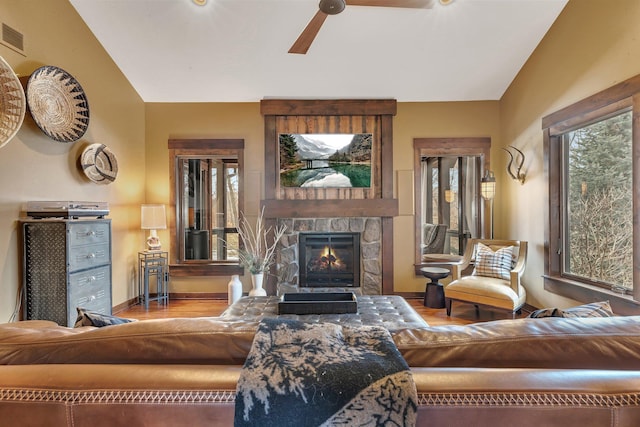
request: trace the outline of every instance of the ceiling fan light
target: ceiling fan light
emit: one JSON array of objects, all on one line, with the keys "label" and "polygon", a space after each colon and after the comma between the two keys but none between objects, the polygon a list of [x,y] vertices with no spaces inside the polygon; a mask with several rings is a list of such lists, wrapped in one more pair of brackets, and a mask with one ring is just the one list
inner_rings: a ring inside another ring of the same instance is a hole
[{"label": "ceiling fan light", "polygon": [[329,15],[335,15],[341,13],[345,8],[346,4],[344,0],[320,0],[319,5],[319,9],[323,12]]},{"label": "ceiling fan light", "polygon": [[207,0],[192,0],[194,4],[195,4],[199,6],[204,6],[207,2]]},{"label": "ceiling fan light", "polygon": [[455,0],[439,0],[440,4],[443,5],[450,5]]}]

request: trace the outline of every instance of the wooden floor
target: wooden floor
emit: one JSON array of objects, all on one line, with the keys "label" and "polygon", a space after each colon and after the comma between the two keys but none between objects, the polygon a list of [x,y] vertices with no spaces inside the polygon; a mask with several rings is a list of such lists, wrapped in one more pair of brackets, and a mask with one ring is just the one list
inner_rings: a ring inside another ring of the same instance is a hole
[{"label": "wooden floor", "polygon": [[[143,305],[137,305],[113,314],[121,317],[132,318],[140,320],[162,318],[187,317],[200,317],[217,316],[227,308],[227,300],[205,299],[181,299],[177,300],[171,300],[167,305],[152,301],[146,311]],[[445,325],[462,325],[479,322],[512,318],[508,313],[481,308],[477,318],[474,306],[470,304],[454,303],[451,317],[447,317],[445,309],[431,309],[423,306],[423,299],[407,299],[410,304],[425,320],[430,326]],[[523,312],[522,317],[528,314]]]}]

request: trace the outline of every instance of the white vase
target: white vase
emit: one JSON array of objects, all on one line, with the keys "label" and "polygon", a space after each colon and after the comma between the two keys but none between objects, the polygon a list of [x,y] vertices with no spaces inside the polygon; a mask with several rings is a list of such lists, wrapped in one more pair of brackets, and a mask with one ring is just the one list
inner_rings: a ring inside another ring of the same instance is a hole
[{"label": "white vase", "polygon": [[249,292],[249,296],[265,296],[267,295],[266,291],[263,287],[264,273],[260,273],[256,274],[252,274],[251,278],[252,280],[252,288]]},{"label": "white vase", "polygon": [[228,304],[230,305],[234,303],[242,297],[242,283],[239,278],[239,275],[232,275],[231,279],[228,284]]}]

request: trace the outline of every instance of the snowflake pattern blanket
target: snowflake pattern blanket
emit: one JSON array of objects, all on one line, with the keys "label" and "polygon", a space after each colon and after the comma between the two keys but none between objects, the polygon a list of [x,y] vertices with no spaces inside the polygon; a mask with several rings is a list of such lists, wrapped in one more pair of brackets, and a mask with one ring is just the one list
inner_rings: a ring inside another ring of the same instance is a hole
[{"label": "snowflake pattern blanket", "polygon": [[415,426],[417,402],[416,388],[408,366],[395,345],[389,332],[381,326],[364,326],[352,327],[329,323],[307,323],[295,320],[270,318],[262,320],[237,384],[235,410],[235,426],[276,426],[280,427],[291,426]]}]

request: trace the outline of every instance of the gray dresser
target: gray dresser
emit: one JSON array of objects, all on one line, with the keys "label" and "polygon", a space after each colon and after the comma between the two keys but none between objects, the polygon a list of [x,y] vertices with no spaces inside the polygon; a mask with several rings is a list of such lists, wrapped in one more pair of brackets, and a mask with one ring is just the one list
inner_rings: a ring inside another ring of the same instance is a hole
[{"label": "gray dresser", "polygon": [[24,320],[36,319],[51,320],[63,326],[73,326],[77,316],[76,308],[80,307],[111,315],[111,219],[38,219],[22,221],[23,266],[23,282]]}]

